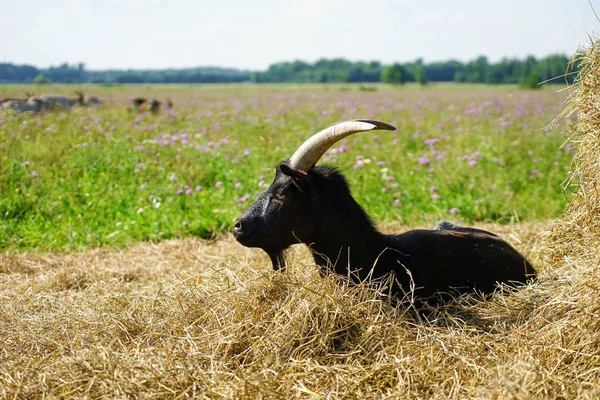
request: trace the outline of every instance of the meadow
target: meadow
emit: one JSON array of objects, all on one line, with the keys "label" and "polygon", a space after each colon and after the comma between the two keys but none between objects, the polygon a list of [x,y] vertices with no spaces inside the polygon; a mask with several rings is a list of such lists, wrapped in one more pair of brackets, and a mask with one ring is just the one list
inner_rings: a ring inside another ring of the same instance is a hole
[{"label": "meadow", "polygon": [[[590,63],[571,115],[555,119],[564,110],[567,93],[551,90],[523,91],[510,87],[439,86],[402,88],[345,86],[162,86],[84,87],[85,92],[103,97],[105,106],[34,115],[0,112],[0,398],[194,398],[211,399],[350,398],[515,399],[598,398],[600,394],[600,247],[600,207],[598,182],[600,62]],[[260,250],[241,247],[228,231],[235,219],[271,181],[274,167],[311,134],[336,121],[369,117],[397,125],[397,132],[360,133],[340,143],[323,157],[347,175],[355,196],[386,232],[431,225],[441,218],[494,231],[520,250],[540,272],[537,280],[516,291],[504,287],[488,298],[466,294],[423,315],[415,313],[410,303],[391,304],[368,282],[350,287],[343,277],[320,276],[306,246],[291,247],[287,274],[273,271],[268,257]],[[174,109],[156,114],[129,112],[129,99],[139,95],[173,100]],[[72,87],[0,87],[0,96],[50,90],[69,94]]]},{"label": "meadow", "polygon": [[[356,118],[378,119],[396,125],[397,131],[366,133],[344,140],[326,154],[323,161],[336,165],[347,175],[356,198],[380,224],[416,226],[447,218],[461,223],[539,221],[559,216],[567,201],[561,186],[571,161],[572,144],[566,140],[569,119],[552,122],[564,105],[564,94],[553,90],[523,91],[505,88],[434,86],[423,90],[382,87],[366,91],[357,86],[247,86],[132,86],[83,89],[106,100],[106,105],[94,108],[76,108],[70,111],[32,115],[3,111],[0,115],[0,222],[0,249],[41,250],[80,250],[102,246],[122,247],[145,241],[194,236],[210,238],[228,230],[237,216],[270,184],[276,164],[289,157],[298,145],[313,133],[336,122]],[[175,106],[156,115],[132,112],[128,102],[137,95],[173,101]],[[2,96],[20,96],[25,91],[40,92],[51,88],[7,86],[0,91]],[[73,87],[51,87],[54,92],[71,94]]]}]

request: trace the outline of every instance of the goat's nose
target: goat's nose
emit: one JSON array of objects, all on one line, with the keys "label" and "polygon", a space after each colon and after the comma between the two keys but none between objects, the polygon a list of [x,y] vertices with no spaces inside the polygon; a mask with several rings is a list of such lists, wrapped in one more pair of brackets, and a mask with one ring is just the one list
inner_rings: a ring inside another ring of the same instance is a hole
[{"label": "goat's nose", "polygon": [[242,223],[241,219],[238,218],[235,222],[234,225],[234,230],[236,231],[240,231],[242,228]]}]

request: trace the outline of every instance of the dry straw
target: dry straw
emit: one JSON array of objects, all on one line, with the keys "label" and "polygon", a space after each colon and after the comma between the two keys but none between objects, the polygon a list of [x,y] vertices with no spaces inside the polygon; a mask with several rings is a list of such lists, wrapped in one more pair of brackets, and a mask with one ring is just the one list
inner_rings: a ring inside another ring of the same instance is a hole
[{"label": "dry straw", "polygon": [[229,236],[212,241],[189,240],[137,245],[123,252],[95,250],[80,254],[0,254],[0,398],[15,398],[279,398],[600,398],[600,187],[600,41],[578,60],[583,69],[571,98],[571,108],[579,114],[572,136],[578,147],[572,179],[578,185],[564,217],[550,229],[536,225],[492,226],[521,250],[542,270],[538,281],[516,292],[499,292],[484,301],[466,296],[425,316],[415,315],[408,304],[393,306],[381,300],[376,288],[349,287],[340,279],[320,277],[305,248],[293,250],[288,274],[273,273],[269,260],[259,252],[239,246]]}]

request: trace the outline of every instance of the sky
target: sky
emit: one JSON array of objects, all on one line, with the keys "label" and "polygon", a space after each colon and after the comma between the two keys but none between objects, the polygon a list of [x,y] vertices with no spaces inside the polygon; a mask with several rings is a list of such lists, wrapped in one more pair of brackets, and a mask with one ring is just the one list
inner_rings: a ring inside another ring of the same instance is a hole
[{"label": "sky", "polygon": [[600,32],[600,24],[590,5],[600,14],[600,0],[306,0],[300,1],[268,0],[0,0],[0,61],[46,67],[63,63],[85,63],[87,69],[148,69],[216,66],[263,71],[273,63],[297,60],[313,62],[321,58],[345,58],[352,61],[406,62],[421,58],[426,62],[454,59],[466,62],[484,54],[494,63],[504,57],[523,58],[530,54],[540,58],[554,53],[571,54],[590,41],[590,36]]}]

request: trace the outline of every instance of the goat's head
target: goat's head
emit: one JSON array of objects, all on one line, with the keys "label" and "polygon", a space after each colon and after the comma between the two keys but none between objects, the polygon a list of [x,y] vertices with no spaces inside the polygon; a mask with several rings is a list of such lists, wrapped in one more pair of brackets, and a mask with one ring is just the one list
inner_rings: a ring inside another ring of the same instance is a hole
[{"label": "goat's head", "polygon": [[336,124],[317,133],[304,142],[294,153],[290,159],[282,163],[276,169],[275,178],[271,186],[235,221],[234,236],[244,246],[261,248],[269,254],[275,269],[282,267],[282,252],[291,245],[299,242],[308,243],[314,240],[314,235],[328,210],[335,210],[337,200],[351,196],[346,181],[334,168],[315,165],[325,152],[335,143],[345,137],[354,133],[379,129],[388,130],[396,130],[393,126],[378,121],[366,120],[355,120]]}]

